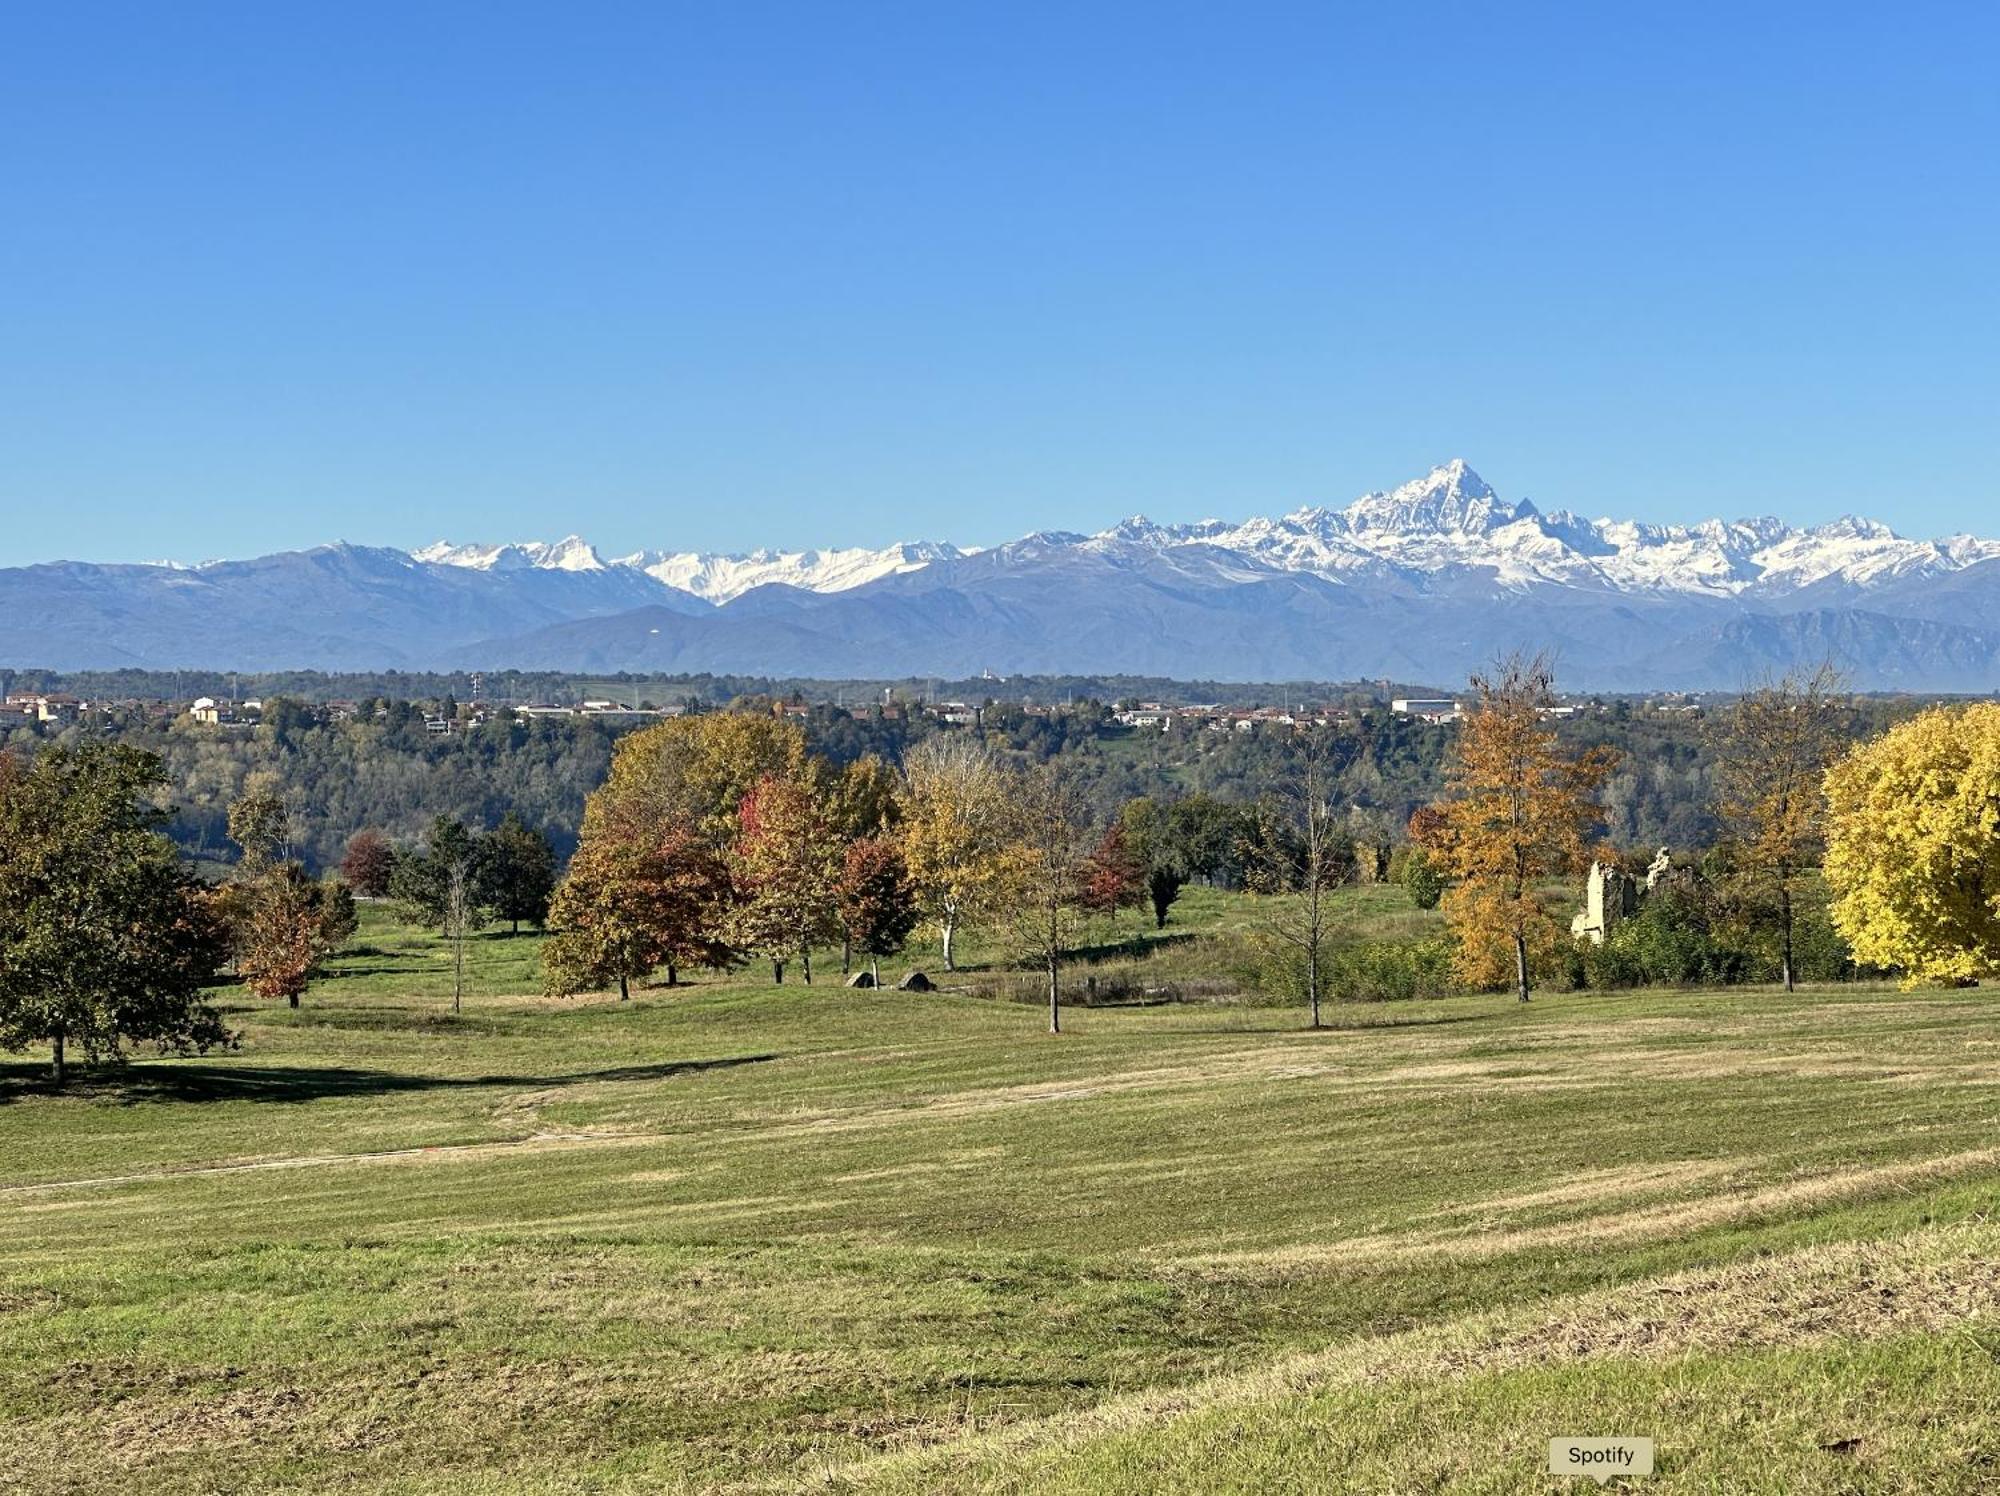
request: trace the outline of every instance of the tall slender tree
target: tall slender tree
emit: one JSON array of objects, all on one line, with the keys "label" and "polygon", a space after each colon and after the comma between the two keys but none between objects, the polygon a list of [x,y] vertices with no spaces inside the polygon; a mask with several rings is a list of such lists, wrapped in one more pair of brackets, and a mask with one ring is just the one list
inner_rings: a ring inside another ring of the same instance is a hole
[{"label": "tall slender tree", "polygon": [[1332,798],[1332,752],[1320,730],[1308,730],[1293,736],[1291,780],[1266,812],[1275,814],[1275,823],[1259,841],[1264,875],[1280,898],[1268,923],[1273,936],[1294,950],[1302,964],[1310,1028],[1322,1028],[1325,958],[1331,912],[1328,894],[1351,877],[1354,863],[1351,839],[1343,836]]},{"label": "tall slender tree", "polygon": [[1013,925],[1019,947],[1045,973],[1049,1033],[1061,1033],[1060,967],[1071,946],[1084,891],[1088,855],[1093,845],[1087,804],[1067,765],[1054,757],[1020,775],[1012,795],[1016,844],[1003,859],[998,877],[1012,890]]}]

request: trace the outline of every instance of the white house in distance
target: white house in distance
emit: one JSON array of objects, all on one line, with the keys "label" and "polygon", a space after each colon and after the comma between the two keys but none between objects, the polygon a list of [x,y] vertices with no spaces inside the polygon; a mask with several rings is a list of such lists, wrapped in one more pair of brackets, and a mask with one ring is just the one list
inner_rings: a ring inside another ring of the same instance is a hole
[{"label": "white house in distance", "polygon": [[1458,720],[1463,713],[1457,700],[1436,698],[1398,698],[1391,701],[1391,709],[1394,714],[1434,723],[1444,723]]}]

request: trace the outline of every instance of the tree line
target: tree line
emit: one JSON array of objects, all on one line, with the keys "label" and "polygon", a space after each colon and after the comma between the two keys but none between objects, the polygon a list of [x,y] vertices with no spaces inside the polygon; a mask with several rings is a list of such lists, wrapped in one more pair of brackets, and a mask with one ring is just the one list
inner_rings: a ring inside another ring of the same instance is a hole
[{"label": "tree line", "polygon": [[925,924],[952,969],[967,931],[984,931],[1045,977],[1050,1029],[1061,1028],[1062,973],[1084,916],[1146,906],[1163,926],[1182,889],[1198,878],[1271,895],[1269,933],[1299,957],[1309,1023],[1320,1022],[1333,920],[1328,891],[1356,878],[1389,877],[1444,914],[1459,982],[1528,995],[1580,963],[1667,960],[1716,949],[1712,929],[1728,921],[1767,934],[1786,988],[1821,947],[1820,917],[1847,960],[1916,980],[1975,983],[2000,968],[2000,704],[1935,706],[1855,744],[1853,705],[1826,671],[1753,690],[1703,726],[1716,837],[1697,858],[1656,865],[1646,913],[1594,951],[1564,929],[1576,877],[1590,861],[1631,860],[1606,839],[1605,789],[1620,767],[1615,747],[1562,731],[1547,662],[1515,658],[1474,679],[1472,709],[1449,743],[1438,793],[1385,838],[1342,788],[1371,755],[1365,736],[1326,727],[1289,734],[1267,791],[1248,803],[1201,792],[1127,798],[1105,813],[1075,755],[1009,753],[979,733],[928,733],[899,756],[830,756],[798,722],[760,710],[671,718],[618,739],[602,784],[588,795],[566,872],[550,836],[511,813],[486,830],[438,815],[418,845],[367,828],[347,840],[339,876],[316,876],[297,855],[298,811],[274,775],[251,780],[229,805],[225,831],[238,853],[221,883],[198,881],[166,835],[171,779],[162,756],[116,741],[40,744],[35,754],[0,753],[0,1048],[47,1044],[59,1079],[73,1054],[114,1059],[136,1042],[189,1053],[232,1042],[202,992],[227,967],[257,996],[296,1004],[314,971],[355,929],[354,895],[395,898],[458,939],[490,917],[547,924],[543,976],[551,993],[574,993],[756,961],[811,982],[814,953],[838,947],[843,974],[865,962],[868,979]]}]

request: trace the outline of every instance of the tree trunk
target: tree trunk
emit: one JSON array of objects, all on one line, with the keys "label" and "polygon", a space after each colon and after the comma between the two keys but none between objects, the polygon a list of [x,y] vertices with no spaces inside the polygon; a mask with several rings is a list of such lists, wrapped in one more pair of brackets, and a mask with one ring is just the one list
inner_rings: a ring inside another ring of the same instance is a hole
[{"label": "tree trunk", "polygon": [[299,993],[295,991],[288,993],[288,1004],[293,1009],[297,1009],[300,1005]]},{"label": "tree trunk", "polygon": [[629,983],[627,975],[621,972],[618,979],[620,1000],[624,1001],[629,1000]]},{"label": "tree trunk", "polygon": [[1514,937],[1516,964],[1518,1000],[1524,1004],[1530,1001],[1527,951],[1524,933],[1517,931]]},{"label": "tree trunk", "polygon": [[772,958],[773,985],[782,985],[785,963],[780,959]]},{"label": "tree trunk", "polygon": [[955,918],[947,917],[942,924],[942,958],[946,971],[955,971],[954,952]]},{"label": "tree trunk", "polygon": [[666,986],[671,989],[678,985],[677,968],[675,962],[669,961],[666,966],[667,976]]},{"label": "tree trunk", "polygon": [[880,989],[879,960],[871,954],[870,962],[871,982],[874,988]]},{"label": "tree trunk", "polygon": [[1058,961],[1052,949],[1047,968],[1048,982],[1049,1031],[1052,1034],[1061,1034],[1058,970]]},{"label": "tree trunk", "polygon": [[844,931],[842,943],[841,973],[844,978],[851,974],[852,942],[851,934]]},{"label": "tree trunk", "polygon": [[1791,994],[1795,989],[1793,934],[1793,909],[1789,886],[1781,886],[1782,966],[1784,990]]},{"label": "tree trunk", "polygon": [[1321,1015],[1319,973],[1319,949],[1317,937],[1308,944],[1308,976],[1310,1019],[1310,1028],[1317,1029],[1322,1026]]},{"label": "tree trunk", "polygon": [[64,1030],[58,1028],[53,1035],[52,1078],[54,1087],[61,1088],[66,1084],[67,1077],[65,1047],[66,1036]]},{"label": "tree trunk", "polygon": [[802,945],[800,958],[802,978],[804,985],[810,986],[812,982],[812,972],[810,950],[808,946]]}]

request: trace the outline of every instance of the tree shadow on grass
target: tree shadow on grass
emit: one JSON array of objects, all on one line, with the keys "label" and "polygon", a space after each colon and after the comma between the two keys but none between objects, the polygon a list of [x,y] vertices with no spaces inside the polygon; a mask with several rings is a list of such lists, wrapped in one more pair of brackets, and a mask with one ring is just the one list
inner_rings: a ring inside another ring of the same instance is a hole
[{"label": "tree shadow on grass", "polygon": [[33,1096],[59,1095],[122,1104],[242,1100],[286,1103],[350,1096],[373,1096],[435,1090],[493,1088],[538,1090],[601,1082],[657,1080],[773,1061],[776,1053],[706,1060],[673,1062],[540,1076],[516,1075],[437,1076],[339,1067],[241,1066],[194,1060],[80,1068],[60,1093],[51,1086],[45,1063],[0,1064],[0,1106]]}]

